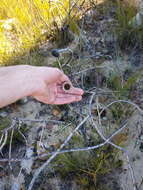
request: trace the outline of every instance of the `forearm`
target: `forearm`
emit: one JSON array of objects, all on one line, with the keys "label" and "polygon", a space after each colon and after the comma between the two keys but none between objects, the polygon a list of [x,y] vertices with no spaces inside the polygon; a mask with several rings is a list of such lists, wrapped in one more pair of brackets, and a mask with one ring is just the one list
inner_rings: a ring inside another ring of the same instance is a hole
[{"label": "forearm", "polygon": [[1,108],[14,102],[23,97],[28,96],[33,92],[33,88],[30,84],[32,79],[29,72],[29,66],[13,66],[11,67],[0,67],[0,108]]},{"label": "forearm", "polygon": [[23,66],[21,65],[22,66],[0,67],[0,108],[1,108],[14,102],[26,96],[31,96],[35,98],[37,100],[44,103],[49,104],[65,104],[81,100],[83,92],[83,90],[76,88],[75,88],[71,85],[72,87],[68,93],[66,93],[62,90],[60,86],[66,81],[70,83],[69,79],[63,72],[56,68],[48,67],[40,67],[24,65]]}]

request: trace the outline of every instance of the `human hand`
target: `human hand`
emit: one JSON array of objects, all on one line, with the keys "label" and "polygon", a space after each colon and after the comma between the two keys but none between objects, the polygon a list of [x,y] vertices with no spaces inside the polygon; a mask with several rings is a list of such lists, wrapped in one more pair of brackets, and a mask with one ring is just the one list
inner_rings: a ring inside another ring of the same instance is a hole
[{"label": "human hand", "polygon": [[[46,67],[40,67],[24,65],[20,65],[16,66],[2,67],[0,69],[0,90],[1,88],[0,97],[0,108],[1,108],[15,102],[16,101],[22,98],[27,96],[31,96],[38,100],[39,101],[48,104],[65,104],[81,100],[83,92],[83,90],[76,88],[73,87],[69,79],[63,72],[56,68]],[[64,82],[68,82],[71,86],[70,91],[66,92],[62,89],[62,85]]]},{"label": "human hand", "polygon": [[[34,98],[41,102],[48,104],[67,104],[73,102],[79,101],[82,99],[83,91],[82,89],[73,87],[69,79],[63,72],[56,68],[48,67],[36,67],[35,72],[34,71],[36,78],[37,84],[37,88],[35,92],[32,95]],[[70,90],[69,90],[65,92],[62,87],[62,86],[64,82],[68,82],[71,86]]]}]

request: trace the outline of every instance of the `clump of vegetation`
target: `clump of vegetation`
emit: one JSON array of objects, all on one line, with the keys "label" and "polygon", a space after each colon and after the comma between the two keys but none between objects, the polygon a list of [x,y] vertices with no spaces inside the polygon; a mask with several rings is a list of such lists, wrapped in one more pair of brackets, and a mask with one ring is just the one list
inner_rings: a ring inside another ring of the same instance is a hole
[{"label": "clump of vegetation", "polygon": [[[87,189],[101,189],[103,186],[105,190],[106,184],[104,184],[102,179],[107,175],[113,172],[113,169],[120,169],[122,165],[122,162],[116,158],[117,153],[118,153],[115,149],[108,145],[101,148],[95,150],[89,151],[80,152],[68,153],[59,155],[55,161],[55,165],[54,167],[55,171],[59,174],[62,179],[70,180],[74,180],[79,187],[84,190]],[[78,136],[74,136],[72,139],[68,148],[71,146],[78,147],[84,144],[85,146],[85,142]],[[94,143],[96,142],[91,140],[90,145],[93,145],[93,141]],[[58,167],[55,166],[57,165]]]},{"label": "clump of vegetation", "polygon": [[76,1],[72,1],[72,5],[69,0],[54,1],[38,0],[30,1],[32,0],[27,1],[21,0],[17,2],[16,0],[7,0],[9,1],[2,0],[0,3],[0,53],[1,55],[0,60],[0,64],[6,64],[8,60],[12,57],[14,58],[27,52],[39,42],[56,35],[57,30],[64,24],[69,24],[71,29],[74,30],[75,21],[79,18],[80,12],[76,7],[82,5],[84,0]]},{"label": "clump of vegetation", "polygon": [[137,8],[137,4],[135,0],[126,0],[120,1],[122,0],[116,0],[118,1],[114,1],[114,2],[116,6],[115,17],[117,20],[117,25],[115,31],[117,35],[119,46],[123,49],[125,49],[129,47],[136,47],[134,46],[142,47],[143,41],[143,27],[142,23],[140,26],[135,26],[132,21],[133,21],[134,16],[135,17],[139,10],[139,8]]},{"label": "clump of vegetation", "polygon": [[[16,145],[18,143],[25,143],[25,138],[24,140],[23,136],[27,131],[28,133],[28,129],[26,124],[20,124],[16,129],[13,134],[12,142],[10,142],[14,145]],[[0,117],[0,135],[3,136],[1,135],[6,133],[4,133],[12,124],[12,120],[8,118],[4,118]],[[10,130],[7,131],[8,133],[5,143],[5,146],[9,146],[12,132]],[[1,140],[3,141],[1,143],[0,146],[4,141],[3,137]]]}]

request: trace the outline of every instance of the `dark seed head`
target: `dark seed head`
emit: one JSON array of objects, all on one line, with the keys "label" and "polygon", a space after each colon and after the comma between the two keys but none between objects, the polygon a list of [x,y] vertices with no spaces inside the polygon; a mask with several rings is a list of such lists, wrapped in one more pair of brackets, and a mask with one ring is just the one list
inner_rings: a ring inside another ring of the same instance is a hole
[{"label": "dark seed head", "polygon": [[51,54],[55,57],[59,57],[60,55],[58,51],[58,49],[53,49],[51,52]]}]

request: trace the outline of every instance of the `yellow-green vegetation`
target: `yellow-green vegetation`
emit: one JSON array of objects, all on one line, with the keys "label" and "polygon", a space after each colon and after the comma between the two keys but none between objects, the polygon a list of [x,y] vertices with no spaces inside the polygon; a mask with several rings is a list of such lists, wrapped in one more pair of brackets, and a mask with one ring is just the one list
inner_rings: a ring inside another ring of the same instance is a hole
[{"label": "yellow-green vegetation", "polygon": [[[126,80],[124,76],[121,81],[121,77],[117,75],[114,75],[107,78],[107,86],[111,89],[113,90],[113,94],[114,94],[117,100],[117,98],[120,99],[130,99],[130,95],[132,92],[132,88],[134,88],[137,84],[138,81],[142,78],[143,74],[143,69],[138,69],[138,70],[134,72],[130,71],[129,77],[128,75]],[[124,73],[122,74],[124,75]]]},{"label": "yellow-green vegetation", "polygon": [[33,47],[40,41],[54,34],[55,36],[55,29],[58,30],[64,23],[71,24],[71,29],[74,30],[75,28],[75,21],[80,17],[80,12],[76,5],[80,7],[83,3],[83,0],[76,1],[76,0],[71,1],[67,0],[56,0],[51,1],[43,0],[26,0],[28,1],[22,0],[1,0],[0,3],[0,61],[0,65],[5,64],[12,58],[16,58],[18,56],[23,54],[28,51]]},{"label": "yellow-green vegetation", "polygon": [[116,7],[116,13],[117,25],[115,31],[116,32],[119,44],[119,46],[123,49],[127,48],[128,47],[133,47],[137,45],[140,46],[142,46],[143,42],[143,25],[137,26],[132,22],[134,17],[135,17],[139,10],[139,8],[137,8],[137,1],[135,0],[126,0],[120,1],[122,0],[116,0],[118,1],[114,1],[114,3]]},{"label": "yellow-green vegetation", "polygon": [[140,19],[141,24],[139,25],[135,24],[133,21],[136,15],[141,9],[140,1],[136,0],[105,0],[103,5],[101,4],[98,10],[99,12],[99,14],[103,15],[108,14],[110,10],[113,10],[115,21],[113,25],[114,25],[113,34],[115,33],[115,37],[117,37],[119,45],[120,48],[121,46],[121,49],[125,49],[129,47],[132,47],[136,45],[141,46],[143,43],[143,25],[142,21],[143,19]]},{"label": "yellow-green vegetation", "polygon": [[[103,178],[108,174],[109,174],[114,171],[112,170],[114,169],[118,169],[122,166],[122,162],[117,158],[117,151],[113,148],[110,146],[104,146],[104,147],[94,150],[90,151],[78,152],[68,153],[59,155],[55,161],[55,165],[58,167],[55,166],[55,170],[59,173],[61,178],[69,180],[73,180],[75,181],[77,185],[79,185],[81,189],[85,190],[89,189],[93,190],[94,189],[100,190],[104,188],[105,189],[107,188],[107,184],[103,182]],[[68,148],[70,147],[70,145],[76,147],[87,146],[87,144],[78,136],[74,136]],[[92,139],[88,145],[88,146],[92,146],[95,141],[96,140],[92,141]]]},{"label": "yellow-green vegetation", "polygon": [[[25,143],[25,139],[23,138],[22,134],[26,133],[28,130],[27,126],[25,124],[21,124],[20,128],[17,126],[16,130],[14,130],[12,141],[12,144],[17,144],[17,142],[20,143]],[[8,118],[1,118],[0,116],[0,137],[6,128],[7,129],[11,126],[12,122],[12,120]],[[8,133],[7,139],[5,143],[6,146],[9,146],[11,136],[12,132],[12,131],[9,130]],[[5,142],[4,141],[4,138],[3,138],[1,143]]]},{"label": "yellow-green vegetation", "polygon": [[10,119],[6,118],[0,118],[0,131],[2,131],[4,129],[9,127],[11,123]]}]

